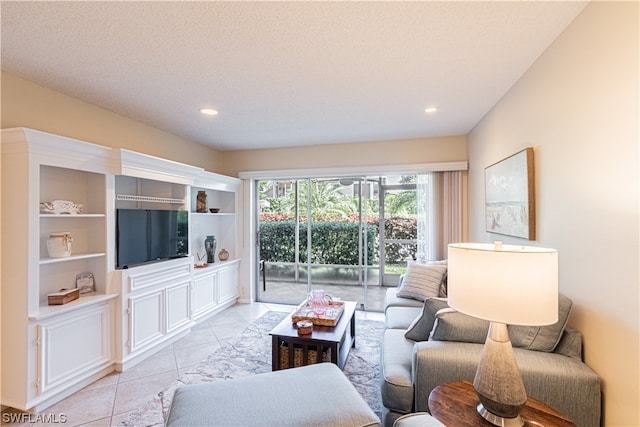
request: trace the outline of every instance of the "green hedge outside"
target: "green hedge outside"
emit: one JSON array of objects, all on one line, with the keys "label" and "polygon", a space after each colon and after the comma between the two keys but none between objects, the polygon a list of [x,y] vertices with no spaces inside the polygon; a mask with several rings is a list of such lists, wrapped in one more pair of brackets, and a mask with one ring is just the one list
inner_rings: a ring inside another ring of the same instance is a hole
[{"label": "green hedge outside", "polygon": [[[320,221],[311,223],[312,242],[311,259],[312,264],[349,265],[358,265],[358,236],[359,224],[355,222],[333,221]],[[295,262],[295,220],[284,220],[280,221],[260,221],[260,259],[269,262]],[[416,221],[411,219],[391,218],[385,221],[385,233],[387,238],[400,239],[416,239]],[[395,244],[388,244],[386,248],[387,263],[393,264],[405,262],[409,259],[415,259],[415,245],[409,245]],[[367,265],[378,265],[378,223],[377,218],[371,220],[367,227]],[[307,227],[306,223],[300,223],[300,263],[307,263]]]}]

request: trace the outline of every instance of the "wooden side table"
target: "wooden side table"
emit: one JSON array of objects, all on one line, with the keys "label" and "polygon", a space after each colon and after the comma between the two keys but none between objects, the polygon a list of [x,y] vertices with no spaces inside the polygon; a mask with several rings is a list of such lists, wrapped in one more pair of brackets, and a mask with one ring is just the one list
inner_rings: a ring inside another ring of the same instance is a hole
[{"label": "wooden side table", "polygon": [[[471,382],[465,381],[455,381],[440,385],[430,393],[428,402],[431,415],[447,426],[466,427],[489,427],[493,425],[479,415],[476,408],[480,402]],[[520,414],[526,426],[565,427],[575,427],[574,423],[558,411],[535,399],[529,397]]]}]

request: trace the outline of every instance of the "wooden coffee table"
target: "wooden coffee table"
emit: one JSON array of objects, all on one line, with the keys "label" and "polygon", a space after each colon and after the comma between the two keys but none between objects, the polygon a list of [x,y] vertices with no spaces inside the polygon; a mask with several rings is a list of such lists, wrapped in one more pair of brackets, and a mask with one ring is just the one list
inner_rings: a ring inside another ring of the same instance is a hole
[{"label": "wooden coffee table", "polygon": [[[344,310],[338,322],[335,327],[313,325],[312,335],[299,335],[296,326],[293,322],[290,315],[281,321],[270,333],[272,337],[272,371],[300,366],[323,361],[323,355],[330,352],[330,362],[337,364],[340,369],[344,367],[350,348],[355,346],[356,331],[355,326],[355,316],[356,302],[345,301]],[[287,361],[287,365],[281,368],[281,359],[284,355]],[[296,364],[296,354],[300,356]],[[282,352],[287,352],[286,356]]]}]

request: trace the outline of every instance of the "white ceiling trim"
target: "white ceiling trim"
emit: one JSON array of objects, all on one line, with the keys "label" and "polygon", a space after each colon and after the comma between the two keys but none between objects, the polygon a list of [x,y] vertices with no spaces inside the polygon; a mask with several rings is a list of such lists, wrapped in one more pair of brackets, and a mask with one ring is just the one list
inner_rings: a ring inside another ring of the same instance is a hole
[{"label": "white ceiling trim", "polygon": [[453,171],[468,170],[468,162],[464,161],[457,162],[440,162],[402,165],[385,165],[342,167],[316,168],[251,171],[243,171],[238,173],[238,178],[246,180],[252,179],[257,180],[296,179],[309,178],[350,177],[364,175],[364,176],[390,174],[412,174],[445,171]]}]

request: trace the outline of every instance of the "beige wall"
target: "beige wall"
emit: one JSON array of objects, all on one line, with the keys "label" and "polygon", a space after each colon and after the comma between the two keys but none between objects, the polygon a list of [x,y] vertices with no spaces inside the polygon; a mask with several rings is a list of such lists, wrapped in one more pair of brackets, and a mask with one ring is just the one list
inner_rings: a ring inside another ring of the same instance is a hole
[{"label": "beige wall", "polygon": [[26,127],[117,148],[123,148],[204,168],[209,171],[234,176],[240,171],[333,167],[427,163],[431,162],[464,161],[467,157],[465,136],[420,139],[302,147],[278,149],[220,152],[79,100],[41,86],[6,72],[2,72],[1,87],[1,128]]},{"label": "beige wall", "polygon": [[123,148],[203,168],[215,173],[221,157],[217,151],[114,113],[99,107],[59,93],[2,71],[1,84],[1,128],[25,127],[69,137],[110,147]]},{"label": "beige wall", "polygon": [[449,137],[358,143],[299,147],[276,149],[254,150],[223,152],[221,169],[220,173],[235,176],[242,171],[253,171],[334,167],[396,165],[414,164],[436,162],[463,161],[467,160],[466,136],[461,136]]},{"label": "beige wall", "polygon": [[522,240],[485,233],[483,176],[485,167],[528,146],[535,146],[538,239],[530,244],[557,248],[559,252],[560,290],[575,301],[570,324],[583,333],[586,363],[601,376],[604,396],[604,424],[608,426],[640,426],[639,279],[639,113],[639,8],[637,2],[621,3],[592,2],[469,135],[469,211],[471,240],[488,242],[498,238],[511,243],[530,243]]}]

